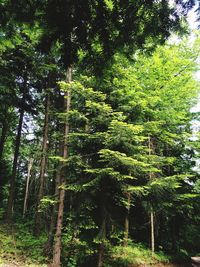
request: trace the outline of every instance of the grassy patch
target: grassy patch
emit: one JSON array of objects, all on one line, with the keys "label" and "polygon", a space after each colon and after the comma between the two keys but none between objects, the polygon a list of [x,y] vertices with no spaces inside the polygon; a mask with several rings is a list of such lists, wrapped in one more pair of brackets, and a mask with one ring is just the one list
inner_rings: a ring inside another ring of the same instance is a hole
[{"label": "grassy patch", "polygon": [[15,225],[9,226],[0,224],[0,264],[4,262],[23,263],[23,266],[38,267],[46,266],[41,264],[46,263],[46,258],[43,254],[43,246],[45,242],[45,237],[41,237],[37,239],[28,231],[28,227],[25,225]]},{"label": "grassy patch", "polygon": [[170,260],[170,258],[162,253],[155,253],[152,255],[151,251],[140,244],[132,244],[126,247],[120,246],[116,246],[111,249],[111,254],[108,266],[125,267],[136,265],[152,265],[160,262],[165,263],[163,262],[168,263]]}]

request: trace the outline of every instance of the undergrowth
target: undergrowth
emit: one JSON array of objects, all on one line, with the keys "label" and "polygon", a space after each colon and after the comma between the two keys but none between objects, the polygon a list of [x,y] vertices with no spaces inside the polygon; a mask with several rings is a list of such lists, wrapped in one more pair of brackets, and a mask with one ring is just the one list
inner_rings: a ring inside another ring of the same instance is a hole
[{"label": "undergrowth", "polygon": [[6,225],[0,224],[0,264],[4,262],[20,263],[21,262],[27,266],[32,266],[30,267],[39,266],[46,266],[42,265],[47,259],[43,255],[43,246],[45,242],[46,238],[44,236],[36,238],[30,233],[27,224],[15,224],[10,226]]},{"label": "undergrowth", "polygon": [[116,267],[125,267],[141,265],[153,265],[157,263],[166,263],[170,262],[170,257],[166,255],[161,252],[153,253],[148,249],[146,248],[141,244],[137,244],[131,243],[133,244],[129,244],[127,247],[121,246],[116,246],[112,248],[111,247],[110,255],[108,261],[107,267],[115,266]]},{"label": "undergrowth", "polygon": [[[38,238],[34,237],[29,230],[30,226],[27,224],[16,224],[8,226],[4,224],[0,224],[0,267],[2,263],[7,262],[16,263],[21,266],[26,267],[46,267],[45,262],[49,261],[44,255],[44,245],[46,241],[46,237],[44,235]],[[157,263],[167,263],[171,261],[171,258],[162,253],[153,253],[143,245],[130,242],[127,248],[121,245],[117,246],[112,246],[108,241],[107,245],[105,242],[105,258],[104,267],[129,267],[141,265],[154,265]],[[77,264],[78,260],[80,262],[82,258],[86,258],[90,256],[90,253],[85,253],[88,249],[86,244],[75,244],[75,249],[71,241],[68,247],[65,241],[65,248],[68,261],[64,266],[69,266],[78,267]],[[70,250],[76,250],[75,256]],[[69,261],[69,255],[71,256]]]}]

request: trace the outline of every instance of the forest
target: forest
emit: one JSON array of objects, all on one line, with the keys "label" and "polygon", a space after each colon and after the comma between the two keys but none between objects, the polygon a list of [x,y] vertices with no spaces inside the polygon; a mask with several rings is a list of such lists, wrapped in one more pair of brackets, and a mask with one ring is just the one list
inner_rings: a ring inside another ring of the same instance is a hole
[{"label": "forest", "polygon": [[[178,266],[188,266],[191,257],[200,257],[200,174],[199,109],[200,89],[199,76],[200,66],[200,0],[4,0],[0,0],[0,219],[0,266],[5,267],[45,266],[52,267],[119,267]],[[196,29],[192,30],[189,14],[194,17]]]}]

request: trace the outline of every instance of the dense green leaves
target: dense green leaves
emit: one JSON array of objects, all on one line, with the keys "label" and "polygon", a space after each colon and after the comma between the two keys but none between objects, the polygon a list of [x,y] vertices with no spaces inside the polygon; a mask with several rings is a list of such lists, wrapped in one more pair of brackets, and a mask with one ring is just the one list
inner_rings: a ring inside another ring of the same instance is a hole
[{"label": "dense green leaves", "polygon": [[[62,244],[62,263],[67,266],[103,266],[103,259],[109,263],[118,258],[125,264],[134,263],[124,260],[126,252],[135,255],[132,240],[149,245],[150,230],[154,228],[155,248],[171,254],[187,251],[188,255],[199,251],[199,244],[194,236],[199,232],[199,191],[200,193],[198,166],[199,150],[199,135],[192,132],[193,119],[198,120],[198,114],[192,113],[191,108],[196,104],[200,88],[195,74],[199,69],[199,37],[191,42],[184,38],[173,44],[167,42],[161,46],[155,44],[164,42],[172,29],[180,29],[182,16],[194,5],[194,1],[175,1],[174,6],[168,4],[169,1],[73,1],[69,0],[49,1],[13,1],[7,0],[0,3],[0,10],[6,10],[1,20],[0,41],[0,176],[1,208],[5,212],[9,191],[9,181],[15,167],[14,189],[12,190],[14,219],[29,221],[31,231],[34,217],[43,235],[49,236],[44,253],[51,258],[57,217],[63,219],[58,236]],[[65,81],[65,68],[73,65],[73,82],[69,76]],[[33,237],[28,235],[27,245],[38,244]],[[15,137],[21,123],[21,132],[17,143]],[[63,215],[57,212],[62,209],[57,205],[62,205]],[[66,192],[66,197],[60,198],[62,192]],[[121,249],[122,244],[127,248]]]}]

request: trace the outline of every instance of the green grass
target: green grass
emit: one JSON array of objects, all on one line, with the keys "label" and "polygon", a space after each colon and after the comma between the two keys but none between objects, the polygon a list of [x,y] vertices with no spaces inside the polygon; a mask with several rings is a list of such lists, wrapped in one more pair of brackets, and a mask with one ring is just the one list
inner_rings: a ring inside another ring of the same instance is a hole
[{"label": "green grass", "polygon": [[162,253],[154,253],[153,255],[151,251],[140,244],[130,244],[130,245],[126,247],[120,246],[116,246],[111,249],[110,258],[108,266],[124,267],[140,265],[153,265],[157,263],[167,263],[170,261],[170,257],[165,255]]},{"label": "green grass", "polygon": [[43,254],[43,245],[45,242],[45,237],[40,237],[42,238],[37,239],[28,231],[28,227],[25,225],[13,225],[11,226],[0,224],[0,265],[7,262],[20,264],[20,266],[38,267],[42,267],[47,266],[44,263],[46,262],[46,258]]},{"label": "green grass", "polygon": [[[17,264],[22,267],[46,267],[47,258],[44,255],[43,249],[46,239],[45,235],[39,238],[35,238],[29,230],[30,226],[25,224],[17,224],[10,226],[4,224],[0,224],[0,267],[3,266],[2,263],[8,263]],[[128,267],[140,265],[153,265],[157,263],[167,263],[171,260],[169,256],[167,256],[162,253],[155,253],[152,255],[151,251],[141,244],[130,243],[127,247],[119,246],[111,246],[111,244],[106,245],[105,263],[104,267]],[[78,249],[79,258],[80,257],[82,249],[80,246]],[[84,258],[86,255],[84,252]],[[73,266],[77,266],[74,263]]]}]

